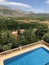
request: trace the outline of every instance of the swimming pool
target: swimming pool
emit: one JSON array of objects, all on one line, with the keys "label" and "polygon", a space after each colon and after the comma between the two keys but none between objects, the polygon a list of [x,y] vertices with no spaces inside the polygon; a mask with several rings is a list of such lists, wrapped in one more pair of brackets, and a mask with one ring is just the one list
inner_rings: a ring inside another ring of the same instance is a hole
[{"label": "swimming pool", "polygon": [[42,47],[41,47],[39,48],[38,48],[34,50],[21,54],[17,56],[13,57],[9,59],[4,60],[4,65],[44,65],[49,62],[49,51]]}]

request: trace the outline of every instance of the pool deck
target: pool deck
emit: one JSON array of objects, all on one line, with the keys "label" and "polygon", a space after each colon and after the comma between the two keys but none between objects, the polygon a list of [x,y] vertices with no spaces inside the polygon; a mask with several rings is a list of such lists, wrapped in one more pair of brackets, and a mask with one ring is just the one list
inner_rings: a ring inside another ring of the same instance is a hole
[{"label": "pool deck", "polygon": [[20,50],[16,50],[10,53],[4,54],[5,55],[0,55],[0,65],[4,65],[3,61],[7,59],[15,56],[21,54],[35,49],[40,47],[44,47],[45,49],[49,50],[49,44],[48,44],[42,40],[43,41],[40,41],[36,42],[29,46],[21,49]]}]

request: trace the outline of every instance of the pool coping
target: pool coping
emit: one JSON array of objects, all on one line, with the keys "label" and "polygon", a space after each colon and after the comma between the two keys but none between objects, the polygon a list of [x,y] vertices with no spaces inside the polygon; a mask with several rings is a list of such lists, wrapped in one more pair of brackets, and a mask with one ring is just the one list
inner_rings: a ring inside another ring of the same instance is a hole
[{"label": "pool coping", "polygon": [[[0,65],[4,65],[4,62],[3,61],[7,59],[18,55],[29,51],[33,50],[37,48],[42,47],[48,50],[49,50],[49,44],[42,40],[34,43],[32,43],[28,45],[26,45],[22,47],[21,46],[17,52],[17,47],[16,50],[10,53],[4,54],[5,55],[0,55]],[[29,45],[30,45],[30,46],[29,47]],[[10,51],[11,51],[11,50],[10,49]]]}]

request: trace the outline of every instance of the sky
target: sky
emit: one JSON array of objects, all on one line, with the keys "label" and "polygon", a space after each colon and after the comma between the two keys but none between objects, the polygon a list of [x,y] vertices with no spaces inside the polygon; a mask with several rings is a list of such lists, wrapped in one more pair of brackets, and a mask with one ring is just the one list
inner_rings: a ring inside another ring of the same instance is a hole
[{"label": "sky", "polygon": [[49,0],[0,0],[0,5],[2,5],[10,7],[14,9],[21,9],[27,11],[32,11],[36,13],[49,13]]}]

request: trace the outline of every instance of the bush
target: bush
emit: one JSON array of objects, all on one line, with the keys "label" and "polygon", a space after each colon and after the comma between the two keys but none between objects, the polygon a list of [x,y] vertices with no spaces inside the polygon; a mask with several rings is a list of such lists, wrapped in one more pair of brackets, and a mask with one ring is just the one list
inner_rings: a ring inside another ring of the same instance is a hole
[{"label": "bush", "polygon": [[0,44],[4,45],[5,44],[9,43],[10,41],[10,31],[6,30],[7,31],[1,31],[0,36]]},{"label": "bush", "polygon": [[3,48],[1,44],[0,45],[0,52],[4,51],[3,50]]},{"label": "bush", "polygon": [[17,39],[17,42],[19,46],[23,45],[22,46],[27,44],[26,40],[24,36],[25,35],[19,35]]},{"label": "bush", "polygon": [[45,35],[43,38],[43,40],[49,43],[49,32],[46,34]]},{"label": "bush", "polygon": [[10,50],[11,48],[11,46],[9,45],[4,45],[3,48],[4,51]]},{"label": "bush", "polygon": [[38,38],[41,39],[42,39],[42,38],[45,34],[46,33],[48,32],[48,26],[46,25],[40,25],[42,26],[38,26],[38,28],[35,33]]},{"label": "bush", "polygon": [[14,38],[11,40],[11,47],[12,49],[15,48],[19,47],[19,43],[18,45],[17,40],[18,39]]}]

